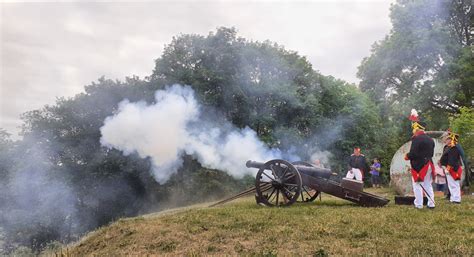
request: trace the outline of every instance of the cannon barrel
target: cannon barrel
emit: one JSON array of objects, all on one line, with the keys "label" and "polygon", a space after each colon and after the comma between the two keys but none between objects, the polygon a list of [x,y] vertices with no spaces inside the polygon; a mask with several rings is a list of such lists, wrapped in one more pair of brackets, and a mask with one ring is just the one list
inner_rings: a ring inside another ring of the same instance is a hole
[{"label": "cannon barrel", "polygon": [[[294,165],[294,166],[298,171],[298,172],[314,177],[329,178],[333,172],[329,169],[316,167],[305,166],[301,165]],[[246,163],[246,167],[251,168],[255,168],[259,169],[262,167],[264,167],[265,163],[248,160]]]}]

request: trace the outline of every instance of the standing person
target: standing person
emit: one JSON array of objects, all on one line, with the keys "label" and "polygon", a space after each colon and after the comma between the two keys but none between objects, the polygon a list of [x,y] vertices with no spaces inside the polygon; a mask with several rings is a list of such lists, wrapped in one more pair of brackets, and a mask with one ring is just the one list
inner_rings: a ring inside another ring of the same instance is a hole
[{"label": "standing person", "polygon": [[[468,164],[468,163],[464,150],[459,142],[456,142],[455,146],[459,152],[462,162],[464,165],[464,167],[469,167]],[[443,141],[446,145],[449,145],[448,140],[450,140],[449,137],[451,134],[451,130],[449,127],[446,132],[445,131],[441,137]],[[447,189],[446,199],[450,199],[451,197],[450,191],[448,190]],[[467,176],[466,179],[464,181],[467,186],[469,185],[469,180]],[[468,174],[470,173],[466,173],[466,177]]]},{"label": "standing person", "polygon": [[355,146],[353,154],[350,156],[349,163],[349,170],[347,174],[346,173],[346,178],[353,179],[355,178],[356,180],[361,181],[363,180],[363,175],[365,170],[369,170],[367,168],[367,163],[365,157],[361,152],[360,148]]},{"label": "standing person", "polygon": [[440,162],[437,163],[439,164],[435,166],[435,179],[436,191],[444,192],[445,194],[446,187],[445,189],[446,184],[446,180],[445,171]]},{"label": "standing person", "polygon": [[[459,142],[458,142],[455,144],[460,154],[460,156],[465,168],[468,167],[469,167],[469,162],[463,148]],[[446,144],[446,140],[448,140],[449,136],[451,133],[451,129],[447,128],[449,129],[444,133],[443,132],[442,138]],[[466,173],[466,178],[463,182],[467,185],[465,186],[469,186],[469,176],[468,178],[469,173]],[[449,191],[448,194],[449,196]]]},{"label": "standing person", "polygon": [[410,150],[405,156],[405,160],[410,160],[412,179],[412,185],[415,198],[414,202],[415,208],[419,209],[423,208],[423,193],[427,194],[428,202],[428,209],[435,209],[434,194],[432,186],[432,174],[434,171],[434,166],[432,162],[432,156],[433,158],[435,144],[432,138],[425,134],[425,124],[419,120],[416,110],[412,109],[412,113],[410,119],[412,122],[412,131],[413,135]]},{"label": "standing person", "polygon": [[440,160],[441,165],[445,166],[448,172],[446,175],[450,197],[450,202],[460,204],[461,200],[461,187],[460,183],[462,174],[461,159],[459,148],[456,145],[458,141],[458,135],[451,132],[449,135],[443,150],[443,154]]},{"label": "standing person", "polygon": [[313,163],[313,166],[319,168],[325,168],[324,166],[319,159],[315,159]]},{"label": "standing person", "polygon": [[370,175],[371,173],[372,186],[380,188],[380,177],[381,165],[378,159],[376,158],[374,158],[373,163],[370,168],[371,168]]}]

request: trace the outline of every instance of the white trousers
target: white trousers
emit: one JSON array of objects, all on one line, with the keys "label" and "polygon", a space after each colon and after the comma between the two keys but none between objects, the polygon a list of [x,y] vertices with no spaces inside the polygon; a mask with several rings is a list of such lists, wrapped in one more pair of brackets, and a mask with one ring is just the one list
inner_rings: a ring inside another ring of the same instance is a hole
[{"label": "white trousers", "polygon": [[351,171],[350,169],[346,175],[346,178],[351,179],[356,178],[356,180],[362,181],[362,174],[361,170],[356,168],[352,168]]},{"label": "white trousers", "polygon": [[448,171],[446,177],[447,179],[448,187],[450,194],[450,201],[453,202],[461,202],[461,193],[460,180],[454,180]]},{"label": "white trousers", "polygon": [[[423,193],[427,194],[428,202],[428,207],[435,207],[435,203],[430,199],[434,199],[434,194],[432,186],[432,180],[431,167],[429,167],[426,175],[423,182],[414,182],[413,177],[412,178],[412,182],[413,190],[415,197],[414,204],[416,208],[423,208]],[[426,193],[424,192],[423,187],[426,191]]]}]

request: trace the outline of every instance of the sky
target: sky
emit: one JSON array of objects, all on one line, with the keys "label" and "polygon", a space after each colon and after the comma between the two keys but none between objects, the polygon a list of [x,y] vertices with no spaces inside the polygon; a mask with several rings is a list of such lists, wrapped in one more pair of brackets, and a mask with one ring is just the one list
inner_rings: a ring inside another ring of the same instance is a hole
[{"label": "sky", "polygon": [[5,129],[16,138],[21,126],[20,114],[40,108],[47,104],[54,104],[58,97],[71,97],[82,92],[84,87],[102,76],[111,79],[123,80],[128,76],[136,75],[142,78],[151,74],[154,67],[154,60],[160,57],[165,46],[171,42],[173,36],[192,33],[206,35],[222,26],[236,28],[240,37],[255,41],[271,40],[308,58],[316,71],[357,84],[356,71],[362,59],[370,54],[371,45],[389,33],[391,26],[389,15],[390,4],[395,0],[361,0],[357,1],[341,0],[312,1],[290,0],[269,1],[217,0],[199,1],[193,0],[132,2],[88,1],[84,2],[70,1],[29,1],[23,2],[0,0],[0,128]]}]

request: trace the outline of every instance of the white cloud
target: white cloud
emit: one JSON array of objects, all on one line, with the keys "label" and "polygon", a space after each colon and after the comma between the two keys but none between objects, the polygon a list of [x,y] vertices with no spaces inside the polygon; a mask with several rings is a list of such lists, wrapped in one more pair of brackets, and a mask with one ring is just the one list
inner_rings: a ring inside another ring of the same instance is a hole
[{"label": "white cloud", "polygon": [[80,19],[71,19],[65,22],[65,26],[66,30],[71,31],[69,32],[81,34],[87,36],[93,36],[94,34],[94,32],[91,26],[85,23],[84,20]]}]

